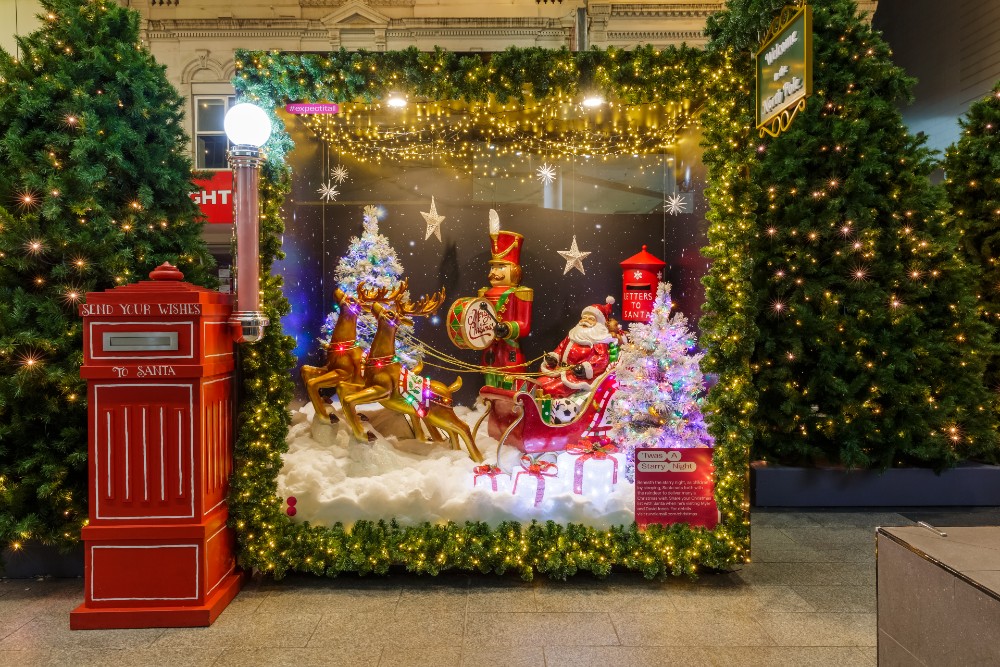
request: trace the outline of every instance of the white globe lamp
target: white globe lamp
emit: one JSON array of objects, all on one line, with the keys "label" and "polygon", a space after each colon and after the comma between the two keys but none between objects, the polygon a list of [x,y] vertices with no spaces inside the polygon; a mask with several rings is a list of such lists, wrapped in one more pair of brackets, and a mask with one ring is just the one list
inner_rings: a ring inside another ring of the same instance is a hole
[{"label": "white globe lamp", "polygon": [[259,107],[250,103],[240,103],[232,107],[226,114],[224,120],[224,130],[231,143],[235,145],[260,147],[267,141],[271,132],[271,121],[265,112]]}]

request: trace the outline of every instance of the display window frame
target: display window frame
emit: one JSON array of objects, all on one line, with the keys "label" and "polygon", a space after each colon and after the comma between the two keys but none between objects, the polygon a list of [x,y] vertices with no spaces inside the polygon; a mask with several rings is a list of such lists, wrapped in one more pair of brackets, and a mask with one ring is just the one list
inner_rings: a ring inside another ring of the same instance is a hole
[{"label": "display window frame", "polygon": [[[749,403],[738,366],[746,354],[746,342],[729,332],[733,317],[747,317],[739,308],[721,312],[718,304],[733,303],[733,294],[721,295],[721,282],[734,279],[733,266],[716,261],[706,279],[708,317],[702,323],[707,369],[717,372],[718,382],[709,393],[705,408],[711,412],[719,523],[711,529],[681,524],[622,525],[604,529],[547,521],[487,523],[401,525],[392,518],[325,527],[293,521],[288,499],[278,496],[276,482],[291,418],[287,406],[291,396],[292,343],[276,324],[290,307],[281,292],[281,277],[269,273],[281,252],[282,206],[293,176],[285,158],[293,146],[279,110],[291,102],[343,102],[377,100],[400,88],[428,99],[517,99],[529,88],[536,99],[579,93],[595,83],[624,105],[673,100],[692,107],[691,118],[707,128],[706,145],[733,132],[733,117],[742,114],[727,97],[740,82],[726,56],[688,48],[655,49],[647,47],[628,52],[619,50],[576,52],[513,48],[494,54],[459,55],[443,51],[316,54],[237,51],[235,86],[238,98],[255,102],[270,113],[274,127],[261,177],[263,306],[272,323],[262,341],[241,358],[242,376],[233,489],[230,497],[231,521],[237,530],[242,566],[280,576],[292,570],[332,576],[342,572],[385,573],[397,568],[432,574],[449,569],[502,573],[513,569],[527,579],[539,573],[559,579],[583,570],[604,576],[617,567],[641,571],[648,577],[690,574],[709,568],[728,568],[749,559],[749,504],[747,494],[749,436],[744,430]],[[717,260],[720,251],[711,248],[720,231],[716,214],[710,231],[708,254]],[[709,183],[710,201],[718,203],[730,194],[716,184]],[[719,178],[720,164],[712,162],[709,177]]]}]

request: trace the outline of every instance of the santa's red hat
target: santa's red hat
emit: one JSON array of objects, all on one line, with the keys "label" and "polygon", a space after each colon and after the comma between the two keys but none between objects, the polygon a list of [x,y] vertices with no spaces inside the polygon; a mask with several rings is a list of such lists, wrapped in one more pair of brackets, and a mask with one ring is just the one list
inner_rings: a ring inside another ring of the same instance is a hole
[{"label": "santa's red hat", "polygon": [[611,315],[612,305],[616,302],[613,296],[607,296],[605,304],[593,304],[583,309],[582,314],[592,314],[598,322],[602,324],[606,324]]}]

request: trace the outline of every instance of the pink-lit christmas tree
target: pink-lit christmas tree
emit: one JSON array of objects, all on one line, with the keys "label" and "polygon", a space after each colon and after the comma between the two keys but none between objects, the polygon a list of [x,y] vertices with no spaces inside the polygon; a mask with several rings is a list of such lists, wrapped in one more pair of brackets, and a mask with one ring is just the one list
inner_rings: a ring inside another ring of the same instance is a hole
[{"label": "pink-lit christmas tree", "polygon": [[634,481],[634,450],[639,447],[684,448],[712,446],[713,440],[708,433],[701,406],[706,384],[699,364],[703,354],[697,351],[697,342],[685,316],[678,312],[671,314],[670,284],[660,282],[652,315],[648,324],[635,323],[629,327],[628,341],[622,348],[616,373],[619,386],[608,413],[613,426],[610,432],[611,437],[626,454],[625,474],[630,481]]}]

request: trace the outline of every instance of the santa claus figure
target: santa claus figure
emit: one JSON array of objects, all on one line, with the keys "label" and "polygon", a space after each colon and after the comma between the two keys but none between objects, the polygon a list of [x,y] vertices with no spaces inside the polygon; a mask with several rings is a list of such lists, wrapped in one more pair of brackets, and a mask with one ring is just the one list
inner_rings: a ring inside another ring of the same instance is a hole
[{"label": "santa claus figure", "polygon": [[609,364],[610,344],[615,338],[607,326],[614,298],[609,296],[604,304],[594,304],[583,309],[580,321],[552,353],[546,354],[541,365],[542,376],[537,382],[540,394],[558,398],[566,397],[576,393],[592,390],[595,379],[603,375]]}]

